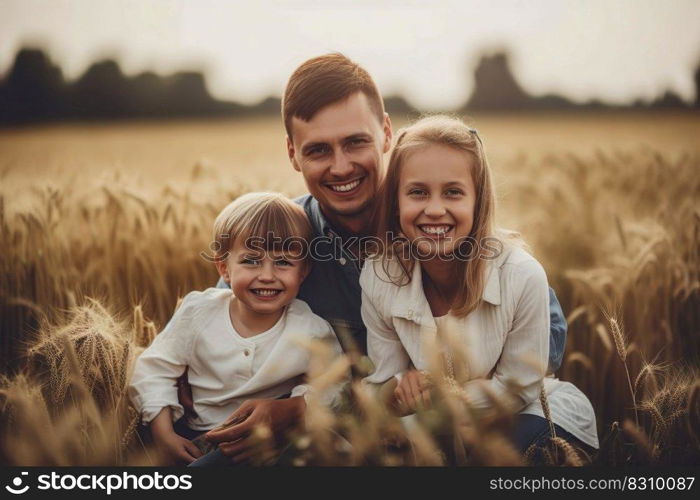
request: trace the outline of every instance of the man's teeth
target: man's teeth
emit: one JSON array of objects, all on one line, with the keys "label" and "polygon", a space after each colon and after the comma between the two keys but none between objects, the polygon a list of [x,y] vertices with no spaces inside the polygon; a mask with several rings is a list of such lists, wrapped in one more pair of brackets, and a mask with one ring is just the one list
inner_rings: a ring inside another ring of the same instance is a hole
[{"label": "man's teeth", "polygon": [[419,226],[421,229],[423,231],[430,234],[434,234],[439,235],[444,234],[450,230],[451,226]]},{"label": "man's teeth", "polygon": [[344,192],[349,191],[353,189],[359,185],[362,179],[358,179],[354,181],[347,184],[339,185],[330,185],[329,187],[333,190],[337,192]]},{"label": "man's teeth", "polygon": [[252,292],[257,295],[264,296],[272,296],[277,294],[281,292],[280,290],[260,289],[253,289]]}]

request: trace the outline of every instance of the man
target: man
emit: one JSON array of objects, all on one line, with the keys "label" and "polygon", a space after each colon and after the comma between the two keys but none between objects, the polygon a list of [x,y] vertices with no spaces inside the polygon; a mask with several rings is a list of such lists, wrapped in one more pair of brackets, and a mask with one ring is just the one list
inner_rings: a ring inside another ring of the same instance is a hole
[{"label": "man", "polygon": [[[389,151],[392,138],[392,125],[378,90],[370,75],[361,67],[340,54],[330,54],[307,60],[290,77],[283,98],[282,111],[287,137],[287,151],[292,167],[303,175],[309,194],[294,200],[303,206],[311,221],[318,243],[313,246],[314,267],[300,289],[299,298],[307,302],[315,313],[329,321],[334,328],[344,349],[353,357],[366,353],[366,331],[360,315],[361,295],[359,276],[362,263],[358,238],[369,235],[373,204],[383,173],[383,155]],[[278,436],[303,416],[305,405],[303,397],[280,400],[248,400],[231,417],[242,422],[222,430],[209,432],[206,438],[216,443],[225,455],[238,461],[248,458],[252,450],[246,437],[257,424],[265,424]],[[566,322],[554,293],[550,290],[551,335],[550,344],[550,370],[555,371],[561,363],[566,334]]]}]

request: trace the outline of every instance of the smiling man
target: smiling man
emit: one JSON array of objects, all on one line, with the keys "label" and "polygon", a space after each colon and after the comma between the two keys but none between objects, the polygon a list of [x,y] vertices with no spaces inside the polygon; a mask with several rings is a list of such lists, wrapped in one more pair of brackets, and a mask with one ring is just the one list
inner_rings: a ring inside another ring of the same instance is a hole
[{"label": "smiling man", "polygon": [[[301,286],[298,298],[307,302],[313,311],[331,323],[344,349],[352,356],[366,354],[366,329],[360,316],[361,294],[359,279],[362,262],[360,238],[369,236],[373,203],[383,176],[383,157],[391,147],[392,125],[376,85],[366,70],[341,54],[328,54],[305,61],[291,76],[284,94],[282,112],[287,135],[286,141],[288,154],[292,167],[303,175],[309,194],[294,200],[303,207],[310,219],[316,241],[311,249],[314,262],[311,272]],[[250,453],[246,437],[255,426],[262,423],[269,426],[275,435],[281,436],[287,428],[299,421],[306,407],[303,397],[280,400],[249,400],[231,417],[242,422],[222,430],[209,432],[208,440],[220,444],[221,453],[235,460]],[[551,337],[550,344],[550,371],[556,370],[560,366],[566,335],[566,322],[554,293],[550,290]]]},{"label": "smiling man", "polygon": [[361,295],[359,276],[361,265],[359,238],[369,236],[373,203],[383,175],[383,155],[390,150],[392,135],[391,122],[377,88],[370,76],[364,69],[339,54],[331,54],[309,60],[300,66],[290,78],[284,96],[282,112],[287,134],[286,142],[289,159],[294,169],[302,173],[309,193],[296,200],[303,206],[312,223],[318,243],[313,246],[314,266],[301,288],[299,298],[307,302],[315,312],[331,323],[346,351],[366,352],[366,331],[360,315]]}]

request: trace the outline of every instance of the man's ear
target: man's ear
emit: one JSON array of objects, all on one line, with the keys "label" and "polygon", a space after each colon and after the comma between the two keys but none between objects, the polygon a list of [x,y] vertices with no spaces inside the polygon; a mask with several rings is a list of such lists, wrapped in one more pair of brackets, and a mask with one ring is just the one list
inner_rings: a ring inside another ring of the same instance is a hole
[{"label": "man's ear", "polygon": [[385,140],[383,148],[383,152],[386,153],[390,150],[393,136],[392,124],[388,113],[384,112],[384,121],[383,128],[384,132]]},{"label": "man's ear", "polygon": [[286,136],[286,145],[287,149],[288,157],[293,167],[296,171],[300,172],[301,170],[295,158],[295,149],[292,141],[289,136]]}]

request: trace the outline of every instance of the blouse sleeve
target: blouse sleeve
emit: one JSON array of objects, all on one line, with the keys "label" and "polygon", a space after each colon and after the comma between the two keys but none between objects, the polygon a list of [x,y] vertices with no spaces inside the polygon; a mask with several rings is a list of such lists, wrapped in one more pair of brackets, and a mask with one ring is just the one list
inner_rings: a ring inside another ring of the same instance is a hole
[{"label": "blouse sleeve", "polygon": [[175,379],[182,375],[187,365],[195,332],[191,328],[191,319],[196,291],[187,296],[164,329],[155,339],[149,347],[143,351],[136,361],[129,388],[129,396],[140,413],[144,424],[150,423],[164,407],[171,407],[174,421],[183,416],[184,410],[178,400],[178,393]]},{"label": "blouse sleeve", "polygon": [[363,380],[367,382],[377,384],[384,383],[392,377],[403,372],[408,369],[410,362],[409,356],[402,344],[394,328],[388,325],[377,308],[377,298],[374,292],[374,286],[378,278],[374,274],[373,261],[366,261],[360,277],[360,284],[362,288],[362,294],[361,315],[367,331],[367,341],[368,355],[375,368],[374,372]]},{"label": "blouse sleeve", "polygon": [[514,411],[518,412],[538,398],[541,384],[547,369],[549,345],[549,299],[547,279],[543,269],[537,261],[532,260],[518,265],[518,269],[514,269],[506,286],[511,287],[514,310],[512,326],[506,337],[502,353],[491,379],[472,380],[466,383],[465,390],[470,401],[475,408],[484,408],[491,405],[487,393],[508,400],[508,395],[514,395]]}]

